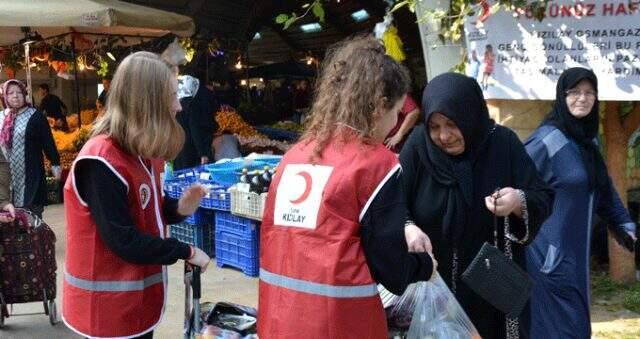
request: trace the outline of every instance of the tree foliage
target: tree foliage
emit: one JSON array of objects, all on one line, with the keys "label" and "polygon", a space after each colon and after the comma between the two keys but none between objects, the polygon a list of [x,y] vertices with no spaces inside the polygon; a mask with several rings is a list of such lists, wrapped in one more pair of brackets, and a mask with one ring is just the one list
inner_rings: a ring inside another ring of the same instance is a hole
[{"label": "tree foliage", "polygon": [[[463,36],[465,18],[476,14],[484,0],[451,0],[450,6],[448,10],[434,9],[428,9],[423,16],[418,21],[431,19],[438,21],[440,28],[439,36],[442,41],[447,41],[458,42]],[[276,16],[273,20],[278,24],[283,25],[283,29],[287,29],[296,22],[308,15],[312,15],[316,17],[319,22],[324,22],[326,13],[322,4],[340,0],[316,0],[304,3],[300,8],[299,12],[283,13]],[[539,21],[544,18],[547,6],[551,0],[498,0],[491,9],[492,14],[499,10],[516,11],[517,10],[530,11]],[[406,7],[410,12],[415,12],[419,2],[424,0],[395,0],[394,5],[391,9],[391,13]]]},{"label": "tree foliage", "polygon": [[[450,5],[448,10],[436,9],[427,9],[422,17],[417,19],[420,21],[430,19],[438,22],[440,28],[439,37],[443,42],[448,41],[457,42],[463,37],[464,29],[464,21],[466,17],[475,15],[477,11],[482,10],[482,4],[487,2],[484,0],[451,0]],[[490,8],[491,14],[501,10],[514,11],[518,10],[527,11],[531,11],[536,19],[541,20],[544,18],[547,6],[551,0],[499,0]],[[393,7],[392,12],[405,7],[412,12],[415,12],[418,5],[422,0],[396,0],[395,6]]]}]

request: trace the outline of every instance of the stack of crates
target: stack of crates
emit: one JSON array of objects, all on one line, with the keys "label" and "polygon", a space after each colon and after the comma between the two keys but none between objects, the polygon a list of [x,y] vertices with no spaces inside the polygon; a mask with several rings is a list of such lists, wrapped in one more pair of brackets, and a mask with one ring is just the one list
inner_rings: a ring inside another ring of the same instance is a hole
[{"label": "stack of crates", "polygon": [[227,212],[216,212],[215,217],[215,242],[216,262],[218,267],[229,266],[242,270],[244,274],[254,277],[259,275],[259,226],[256,221],[249,219],[233,215]]},{"label": "stack of crates", "polygon": [[200,208],[192,215],[186,218],[184,222],[177,224],[169,225],[169,236],[187,244],[200,248],[212,258],[215,254],[215,248],[213,247],[215,242],[215,235],[214,228],[215,222],[214,211],[204,209]]},{"label": "stack of crates", "polygon": [[174,172],[174,178],[165,181],[164,186],[165,193],[169,196],[175,199],[179,199],[185,189],[197,182],[205,185],[209,187],[210,191],[201,201],[200,208],[192,215],[186,218],[184,222],[179,224],[170,225],[169,230],[170,237],[175,238],[183,242],[197,247],[201,249],[211,257],[215,257],[215,214],[214,210],[221,211],[230,211],[230,193],[227,192],[227,187],[208,179],[208,172],[202,167],[201,167]]}]

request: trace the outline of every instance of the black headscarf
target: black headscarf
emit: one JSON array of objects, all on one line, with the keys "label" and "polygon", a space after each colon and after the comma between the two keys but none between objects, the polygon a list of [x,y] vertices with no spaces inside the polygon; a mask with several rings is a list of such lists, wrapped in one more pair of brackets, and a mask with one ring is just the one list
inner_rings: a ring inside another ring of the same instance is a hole
[{"label": "black headscarf", "polygon": [[431,139],[428,133],[428,127],[423,128],[426,141],[426,152],[421,152],[421,160],[437,182],[447,188],[433,193],[433,203],[424,208],[432,209],[439,214],[445,211],[443,221],[443,236],[446,240],[458,243],[464,231],[464,226],[468,223],[467,212],[472,207],[473,191],[473,163],[483,148],[495,124],[490,118],[486,103],[481,90],[476,80],[457,73],[446,73],[433,78],[424,91],[422,101],[422,108],[426,126],[433,113],[439,112],[454,122],[461,132],[465,142],[465,150],[462,155],[454,156],[449,155],[439,148]]},{"label": "black headscarf", "polygon": [[586,116],[580,119],[573,116],[570,112],[566,102],[566,91],[574,88],[583,80],[589,81],[592,85],[597,94],[598,89],[597,78],[595,74],[590,70],[585,68],[576,67],[565,70],[558,80],[556,90],[556,99],[552,110],[542,123],[552,125],[562,131],[564,135],[573,140],[578,144],[585,166],[588,176],[590,189],[601,189],[607,187],[608,176],[606,166],[598,148],[594,142],[594,138],[598,136],[599,118],[598,110],[600,101],[596,98],[590,113]]}]

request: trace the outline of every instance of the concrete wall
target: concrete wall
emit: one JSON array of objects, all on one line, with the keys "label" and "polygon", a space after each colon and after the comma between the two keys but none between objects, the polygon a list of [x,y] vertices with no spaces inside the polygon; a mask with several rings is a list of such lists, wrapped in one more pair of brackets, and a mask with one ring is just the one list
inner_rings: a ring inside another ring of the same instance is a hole
[{"label": "concrete wall", "polygon": [[[43,66],[40,71],[32,70],[32,82],[33,98],[36,105],[39,105],[41,99],[38,93],[38,86],[43,83],[47,83],[50,87],[51,93],[59,96],[69,109],[69,114],[73,114],[79,111],[76,103],[75,84],[74,80],[66,80],[57,76],[55,72]],[[97,86],[99,79],[95,72],[79,72],[79,79],[80,109],[95,108],[95,101],[98,95],[97,90]],[[16,72],[16,78],[26,83],[26,75],[24,70]],[[0,81],[3,82],[7,80],[6,74],[0,72]]]},{"label": "concrete wall", "polygon": [[487,100],[490,114],[495,121],[515,131],[522,141],[526,139],[538,126],[548,112],[551,110],[552,101],[532,101],[510,100]]}]

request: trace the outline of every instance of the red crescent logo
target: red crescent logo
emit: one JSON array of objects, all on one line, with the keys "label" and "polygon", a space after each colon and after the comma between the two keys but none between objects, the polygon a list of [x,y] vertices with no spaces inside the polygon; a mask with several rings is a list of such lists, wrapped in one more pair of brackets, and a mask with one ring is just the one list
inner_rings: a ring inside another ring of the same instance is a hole
[{"label": "red crescent logo", "polygon": [[289,201],[293,204],[299,204],[305,201],[309,196],[311,192],[312,186],[312,179],[311,175],[307,172],[306,171],[302,171],[296,174],[302,177],[305,181],[305,189],[301,196],[296,199]]}]

